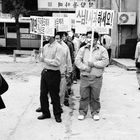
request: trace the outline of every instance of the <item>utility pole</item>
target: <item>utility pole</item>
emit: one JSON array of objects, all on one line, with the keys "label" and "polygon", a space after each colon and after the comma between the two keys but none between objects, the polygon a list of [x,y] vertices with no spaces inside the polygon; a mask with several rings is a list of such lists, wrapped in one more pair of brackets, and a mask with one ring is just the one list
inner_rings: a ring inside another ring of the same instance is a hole
[{"label": "utility pole", "polygon": [[137,6],[138,4],[137,10],[138,8],[137,12],[138,10],[137,17],[137,35],[139,39],[140,37],[140,0],[137,0]]},{"label": "utility pole", "polygon": [[[118,25],[118,58],[120,54],[120,47],[122,40],[122,30],[121,25]],[[119,12],[122,12],[122,0],[119,0]]]}]

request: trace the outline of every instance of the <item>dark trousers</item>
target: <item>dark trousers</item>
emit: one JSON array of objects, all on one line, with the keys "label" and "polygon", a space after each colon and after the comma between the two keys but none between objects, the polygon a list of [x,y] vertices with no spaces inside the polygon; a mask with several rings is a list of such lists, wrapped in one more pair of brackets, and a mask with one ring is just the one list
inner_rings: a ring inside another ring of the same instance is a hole
[{"label": "dark trousers", "polygon": [[78,80],[76,79],[80,79],[80,71],[74,63],[73,65],[73,80],[76,81]]},{"label": "dark trousers", "polygon": [[80,72],[79,68],[76,67],[76,75],[77,79],[80,79]]},{"label": "dark trousers", "polygon": [[1,95],[7,91],[9,86],[8,85],[8,84],[1,74],[0,75],[0,79],[1,77],[0,82],[0,95]]},{"label": "dark trousers", "polygon": [[57,71],[51,70],[46,70],[44,69],[41,74],[41,78],[40,91],[40,99],[41,107],[43,114],[47,114],[50,113],[49,109],[49,105],[48,94],[49,92],[52,101],[53,107],[53,112],[54,116],[60,116],[62,112],[61,106],[60,103],[59,90],[60,92],[60,83],[61,77],[60,72],[58,69]]},{"label": "dark trousers", "polygon": [[5,105],[0,95],[0,109],[4,109],[5,107]]},{"label": "dark trousers", "polygon": [[111,60],[111,49],[110,48],[108,49],[107,50],[109,58],[109,63]]},{"label": "dark trousers", "polygon": [[8,85],[8,84],[1,74],[0,75],[0,109],[6,108],[5,107],[5,105],[1,96],[1,95],[7,91],[9,86]]}]

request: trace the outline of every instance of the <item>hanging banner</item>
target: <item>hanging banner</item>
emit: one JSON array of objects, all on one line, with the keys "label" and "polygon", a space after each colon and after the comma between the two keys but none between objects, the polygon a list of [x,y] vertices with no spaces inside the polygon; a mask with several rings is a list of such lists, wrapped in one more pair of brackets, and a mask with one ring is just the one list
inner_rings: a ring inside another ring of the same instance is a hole
[{"label": "hanging banner", "polygon": [[71,29],[71,25],[70,18],[66,17],[55,17],[55,25],[56,31],[70,31]]},{"label": "hanging banner", "polygon": [[109,10],[95,9],[81,8],[77,8],[76,11],[76,19],[75,23],[76,33],[86,33],[89,29],[90,31],[92,27],[95,28],[109,28],[109,29],[113,28],[113,24],[114,12],[113,10]]},{"label": "hanging banner", "polygon": [[31,18],[30,29],[30,33],[35,34],[41,35],[54,36],[55,23],[54,18],[50,17],[44,17],[34,16],[29,17]]},{"label": "hanging banner", "polygon": [[45,10],[56,11],[75,11],[75,9],[79,7],[80,8],[96,8],[96,6],[97,0],[38,0],[38,10],[39,10],[43,11],[41,10],[47,11]]}]

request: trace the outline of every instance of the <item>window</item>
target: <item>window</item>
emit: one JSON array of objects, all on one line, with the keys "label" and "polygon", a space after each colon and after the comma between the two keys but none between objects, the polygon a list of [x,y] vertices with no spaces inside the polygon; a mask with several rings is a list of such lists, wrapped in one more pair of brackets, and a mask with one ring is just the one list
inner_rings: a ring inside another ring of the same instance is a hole
[{"label": "window", "polygon": [[0,37],[5,37],[4,30],[4,23],[0,23]]}]

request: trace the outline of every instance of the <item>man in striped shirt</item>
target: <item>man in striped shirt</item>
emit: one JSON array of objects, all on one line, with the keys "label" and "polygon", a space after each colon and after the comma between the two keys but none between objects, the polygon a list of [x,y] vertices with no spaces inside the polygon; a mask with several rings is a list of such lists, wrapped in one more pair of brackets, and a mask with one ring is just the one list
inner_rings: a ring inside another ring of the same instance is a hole
[{"label": "man in striped shirt", "polygon": [[55,41],[54,37],[48,36],[48,39],[49,43],[44,46],[43,50],[43,54],[41,58],[40,59],[41,62],[44,62],[44,68],[41,74],[40,92],[40,102],[41,108],[39,108],[35,111],[40,112],[42,112],[42,115],[37,118],[40,120],[50,118],[51,118],[50,109],[49,111],[49,107],[48,92],[50,95],[53,107],[53,112],[56,122],[60,123],[62,121],[61,118],[62,109],[61,109],[59,93],[60,87],[60,83],[61,77],[60,68],[62,59],[62,55],[63,53],[61,45],[59,43]]}]

